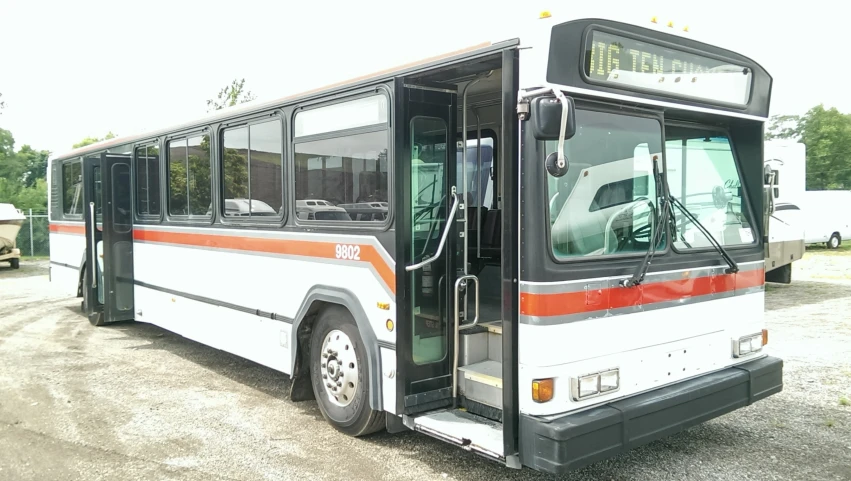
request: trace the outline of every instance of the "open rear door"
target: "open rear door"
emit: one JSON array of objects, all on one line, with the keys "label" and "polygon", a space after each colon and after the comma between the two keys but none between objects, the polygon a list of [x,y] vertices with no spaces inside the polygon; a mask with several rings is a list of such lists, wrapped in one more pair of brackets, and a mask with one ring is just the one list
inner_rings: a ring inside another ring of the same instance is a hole
[{"label": "open rear door", "polygon": [[86,254],[87,262],[86,277],[85,310],[91,322],[96,325],[114,321],[130,320],[134,318],[133,277],[133,247],[131,185],[131,157],[127,155],[103,154],[99,157],[84,158],[84,199],[86,207]]}]

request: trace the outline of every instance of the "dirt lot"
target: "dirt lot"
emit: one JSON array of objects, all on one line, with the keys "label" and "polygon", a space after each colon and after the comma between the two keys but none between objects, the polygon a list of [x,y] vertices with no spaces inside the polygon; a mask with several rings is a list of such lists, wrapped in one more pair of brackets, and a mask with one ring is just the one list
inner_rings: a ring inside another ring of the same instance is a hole
[{"label": "dirt lot", "polygon": [[[59,297],[50,290],[44,261],[23,264],[17,272],[0,266],[0,480],[119,480],[460,479],[553,479],[530,470],[514,471],[417,433],[381,434],[365,439],[352,439],[337,433],[323,421],[314,403],[292,403],[285,398],[289,380],[284,375],[145,324],[128,323],[93,329],[79,313],[79,300]],[[786,479],[851,480],[851,318],[851,249],[842,253],[810,252],[796,267],[792,286],[768,286],[766,307],[771,351],[785,360],[785,391],[767,400],[617,458],[594,465],[564,478],[577,480]]]}]

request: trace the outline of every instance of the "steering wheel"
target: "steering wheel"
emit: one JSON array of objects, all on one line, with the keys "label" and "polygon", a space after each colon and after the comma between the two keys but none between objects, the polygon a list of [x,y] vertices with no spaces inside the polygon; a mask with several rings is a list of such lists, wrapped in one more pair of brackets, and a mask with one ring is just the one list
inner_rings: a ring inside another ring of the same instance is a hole
[{"label": "steering wheel", "polygon": [[632,232],[630,236],[633,240],[639,237],[644,237],[638,234],[643,230],[647,230],[648,234],[652,239],[653,227],[656,222],[656,211],[651,201],[646,197],[640,197],[637,199],[622,207],[613,215],[608,219],[605,231],[604,243],[605,253],[609,254],[620,250],[628,239],[620,240],[613,244],[612,238],[615,234],[612,226],[615,220],[632,210],[643,205],[647,205],[650,209],[653,218],[652,222]]}]

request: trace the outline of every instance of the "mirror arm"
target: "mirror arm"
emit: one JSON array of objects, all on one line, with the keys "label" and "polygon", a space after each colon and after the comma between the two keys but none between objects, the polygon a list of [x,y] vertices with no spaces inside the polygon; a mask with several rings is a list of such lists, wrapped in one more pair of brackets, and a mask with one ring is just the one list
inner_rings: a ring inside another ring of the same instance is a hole
[{"label": "mirror arm", "polygon": [[567,127],[568,116],[569,112],[569,104],[567,99],[563,92],[560,89],[554,88],[552,90],[562,106],[562,112],[561,123],[558,142],[557,159],[557,165],[559,169],[563,169],[565,167],[566,161],[564,153],[565,131]]}]

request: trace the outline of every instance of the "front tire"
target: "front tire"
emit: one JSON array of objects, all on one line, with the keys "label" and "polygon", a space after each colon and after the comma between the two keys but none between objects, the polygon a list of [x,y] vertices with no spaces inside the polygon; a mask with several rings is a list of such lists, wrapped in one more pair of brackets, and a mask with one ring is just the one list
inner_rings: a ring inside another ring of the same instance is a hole
[{"label": "front tire", "polygon": [[10,265],[12,269],[19,269],[20,265],[19,263],[20,259],[18,258],[13,258],[11,259],[10,260]]},{"label": "front tire", "polygon": [[830,238],[827,242],[826,244],[828,249],[837,249],[841,244],[841,239],[838,233],[833,233]]},{"label": "front tire", "polygon": [[[81,307],[84,315],[86,315],[90,323],[94,326],[104,326],[106,323],[104,319],[104,315],[102,311],[98,311],[93,307],[89,308],[89,303],[92,302],[89,298],[89,289],[84,285],[82,286],[83,296],[83,300]],[[84,283],[85,281],[85,272],[84,270],[83,275]],[[88,313],[91,309],[92,313]]]},{"label": "front tire", "polygon": [[310,343],[310,374],[315,396],[322,415],[335,429],[351,436],[364,436],[378,431],[385,427],[383,413],[372,410],[369,404],[370,393],[367,352],[359,334],[355,321],[347,310],[339,306],[332,306],[324,310],[320,315],[313,330]]}]

